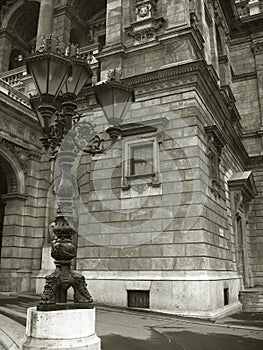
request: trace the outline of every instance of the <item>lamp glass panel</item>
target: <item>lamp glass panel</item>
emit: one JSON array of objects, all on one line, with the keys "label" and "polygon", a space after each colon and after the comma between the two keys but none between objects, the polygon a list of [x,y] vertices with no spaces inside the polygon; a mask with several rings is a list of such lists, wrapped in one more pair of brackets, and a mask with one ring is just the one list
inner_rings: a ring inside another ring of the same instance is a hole
[{"label": "lamp glass panel", "polygon": [[66,82],[62,88],[62,94],[69,93],[74,94],[77,96],[87,81],[91,76],[91,72],[88,70],[86,66],[75,61],[72,65],[72,73],[70,77],[66,80]]},{"label": "lamp glass panel", "polygon": [[103,108],[105,115],[107,119],[113,118],[114,114],[114,105],[113,94],[113,90],[111,87],[108,89],[104,89],[106,88],[100,89],[99,88],[96,92],[96,97],[97,101],[102,108]]},{"label": "lamp glass panel", "polygon": [[129,92],[129,95],[127,97],[127,102],[126,102],[122,112],[122,114],[120,118],[121,119],[123,119],[130,108],[131,105],[134,101],[134,96],[133,92]]},{"label": "lamp glass panel", "polygon": [[28,63],[29,73],[33,79],[39,94],[46,94],[47,84],[46,78],[48,75],[48,61],[47,59],[43,59],[41,60],[31,60],[29,64]]},{"label": "lamp glass panel", "polygon": [[125,112],[127,106],[129,108],[130,106],[129,101],[131,97],[132,93],[131,92],[124,89],[118,87],[114,87],[113,93],[114,99],[114,118],[116,118],[120,120],[122,119],[124,115],[124,110]]},{"label": "lamp glass panel", "polygon": [[61,87],[65,82],[68,76],[70,67],[69,62],[59,58],[51,56],[50,58],[49,67],[48,85],[48,89],[47,93],[51,95],[56,97],[60,91]]},{"label": "lamp glass panel", "polygon": [[78,83],[76,86],[75,90],[75,94],[78,95],[88,80],[91,76],[91,72],[84,66],[82,66],[82,69],[81,69],[79,78]]}]

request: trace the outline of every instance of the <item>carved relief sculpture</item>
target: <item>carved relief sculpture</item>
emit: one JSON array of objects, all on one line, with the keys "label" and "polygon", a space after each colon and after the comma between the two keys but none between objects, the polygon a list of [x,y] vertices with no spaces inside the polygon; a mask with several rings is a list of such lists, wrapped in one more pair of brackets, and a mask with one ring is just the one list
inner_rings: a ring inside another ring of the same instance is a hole
[{"label": "carved relief sculpture", "polygon": [[157,11],[156,4],[158,0],[136,0],[135,12],[136,18],[136,22],[132,23],[131,26],[125,29],[127,33],[135,38],[135,44],[139,44],[145,42],[155,39],[156,33],[162,26],[164,21],[163,17],[157,17]]}]

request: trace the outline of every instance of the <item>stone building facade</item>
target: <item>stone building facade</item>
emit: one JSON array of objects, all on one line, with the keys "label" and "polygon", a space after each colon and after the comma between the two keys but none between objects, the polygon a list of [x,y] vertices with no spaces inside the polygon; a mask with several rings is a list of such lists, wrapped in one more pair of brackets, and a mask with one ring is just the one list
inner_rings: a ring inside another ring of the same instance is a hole
[{"label": "stone building facade", "polygon": [[45,277],[55,266],[49,256],[52,231],[49,226],[55,215],[56,204],[51,168],[56,168],[55,162],[49,162],[39,143],[40,128],[29,104],[29,94],[34,92],[34,86],[25,69],[24,58],[41,43],[43,21],[49,21],[52,31],[62,44],[75,43],[93,70],[93,77],[78,97],[78,111],[83,118],[95,124],[98,132],[102,135],[107,126],[101,109],[95,101],[92,85],[106,78],[111,70],[121,70],[123,80],[134,87],[136,99],[122,122],[122,137],[112,148],[99,155],[90,156],[83,153],[79,158],[74,175],[79,183],[76,204],[79,227],[77,238],[78,253],[75,265],[84,275],[95,302],[126,307],[142,307],[157,311],[200,317],[214,317],[240,309],[239,291],[263,284],[263,257],[262,253],[263,221],[263,157],[262,153],[263,107],[263,34],[262,30],[263,2],[248,0],[99,0],[93,1],[55,0],[53,18],[47,18],[44,11],[53,1],[1,1],[0,58],[1,129],[0,166],[1,263],[0,288],[5,291],[42,291]]}]

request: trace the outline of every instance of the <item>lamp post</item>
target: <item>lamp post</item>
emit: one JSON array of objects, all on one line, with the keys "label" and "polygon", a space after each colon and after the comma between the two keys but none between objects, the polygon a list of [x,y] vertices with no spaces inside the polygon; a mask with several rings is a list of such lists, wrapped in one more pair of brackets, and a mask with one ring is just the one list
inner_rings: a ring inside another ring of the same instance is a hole
[{"label": "lamp post", "polygon": [[[76,154],[83,145],[79,140],[79,135],[86,134],[84,152],[93,154],[101,152],[103,140],[94,131],[92,124],[83,121],[75,115],[76,104],[74,100],[92,74],[91,70],[85,61],[78,57],[75,50],[74,57],[65,56],[60,51],[50,52],[55,46],[53,36],[48,36],[45,40],[43,45],[38,52],[28,57],[26,61],[27,70],[34,80],[39,95],[31,99],[31,105],[37,114],[43,133],[42,142],[46,150],[51,151],[52,157],[56,157],[60,168],[60,175],[56,185],[56,191],[58,198],[58,212],[55,222],[54,230],[55,238],[52,242],[51,256],[55,259],[56,270],[50,275],[46,277],[46,282],[40,302],[37,308],[42,311],[77,308],[92,308],[92,299],[88,291],[85,279],[81,274],[71,270],[72,259],[76,257],[77,248],[72,241],[72,237],[76,229],[76,221],[73,214],[73,202],[74,186],[71,171]],[[113,71],[106,82],[101,83],[94,87],[94,91],[97,102],[103,109],[105,115],[110,125],[107,131],[111,139],[111,145],[116,141],[120,132],[118,126],[130,105],[134,100],[134,93],[132,88],[122,83],[118,72]],[[74,291],[74,303],[67,303],[67,291],[72,286]],[[60,100],[62,94],[61,112],[59,112]]]}]

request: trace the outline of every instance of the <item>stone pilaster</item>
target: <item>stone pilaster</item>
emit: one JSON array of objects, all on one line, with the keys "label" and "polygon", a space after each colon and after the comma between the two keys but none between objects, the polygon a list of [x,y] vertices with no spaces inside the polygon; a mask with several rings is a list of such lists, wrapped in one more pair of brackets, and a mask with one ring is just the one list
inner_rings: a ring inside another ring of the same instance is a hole
[{"label": "stone pilaster", "polygon": [[124,52],[123,39],[123,3],[126,1],[120,0],[107,0],[106,17],[106,43],[105,47],[102,52],[101,59],[101,80],[106,79],[108,74],[109,70],[116,69],[122,71],[122,57]]},{"label": "stone pilaster", "polygon": [[7,71],[9,67],[9,63],[10,55],[12,48],[12,34],[9,29],[5,29],[0,31],[0,72],[2,72]]},{"label": "stone pilaster", "polygon": [[260,109],[261,125],[260,130],[262,133],[262,148],[263,146],[263,42],[256,42],[252,44],[252,49],[254,54],[255,60],[257,79],[258,88],[259,104]]},{"label": "stone pilaster", "polygon": [[53,31],[55,35],[59,40],[61,44],[65,46],[69,44],[70,42],[71,19],[71,17],[66,6],[56,8],[54,12],[54,18]]}]

